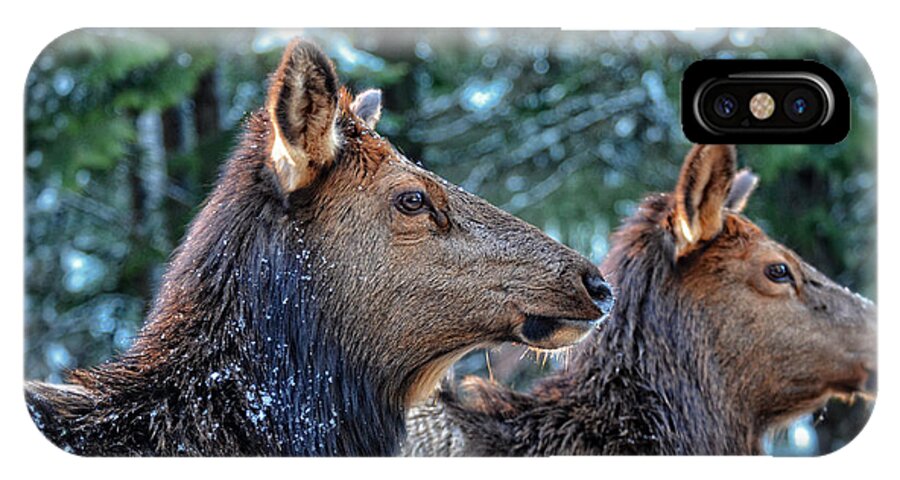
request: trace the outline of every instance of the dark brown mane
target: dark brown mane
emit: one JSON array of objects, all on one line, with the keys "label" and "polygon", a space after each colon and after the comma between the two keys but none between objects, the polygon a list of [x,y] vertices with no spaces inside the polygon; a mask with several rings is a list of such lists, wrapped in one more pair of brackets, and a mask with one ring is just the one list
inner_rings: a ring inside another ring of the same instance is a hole
[{"label": "dark brown mane", "polygon": [[[100,404],[85,405],[83,415],[98,418],[89,429],[73,429],[60,436],[59,445],[83,454],[288,455],[336,454],[387,455],[402,433],[402,405],[385,405],[381,378],[337,349],[340,344],[325,328],[315,298],[324,293],[314,263],[318,259],[316,243],[302,223],[285,220],[286,203],[274,193],[279,185],[266,164],[265,141],[269,134],[267,116],[260,110],[248,119],[246,133],[222,173],[220,183],[189,230],[184,242],[175,253],[147,323],[132,348],[117,359],[94,368],[72,371],[70,380],[92,398],[103,398]],[[120,450],[103,441],[113,428],[135,432],[130,444]],[[178,420],[195,424],[170,423],[170,412],[189,410],[196,415]],[[353,440],[373,436],[388,440],[364,445]],[[154,444],[152,439],[177,437],[181,439],[175,444]],[[145,385],[157,385],[152,398],[143,398]],[[348,129],[350,116],[346,111],[340,121]],[[222,395],[234,401],[221,403]],[[241,437],[227,438],[240,431]]]}]

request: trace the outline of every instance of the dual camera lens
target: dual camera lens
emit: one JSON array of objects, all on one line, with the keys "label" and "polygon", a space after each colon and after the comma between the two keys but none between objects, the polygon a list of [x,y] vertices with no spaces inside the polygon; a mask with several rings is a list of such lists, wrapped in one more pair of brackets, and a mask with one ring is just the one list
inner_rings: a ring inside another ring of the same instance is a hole
[{"label": "dual camera lens", "polygon": [[685,134],[690,140],[700,143],[831,143],[841,140],[849,130],[849,95],[840,78],[828,68],[815,62],[799,60],[752,60],[710,59],[693,62],[684,73],[682,84],[682,123]]},{"label": "dual camera lens", "polygon": [[[793,90],[784,95],[782,105],[783,114],[792,121],[798,123],[806,123],[811,119],[815,117],[818,110],[816,94],[807,89],[803,88]],[[745,108],[758,120],[767,120],[775,114],[775,107],[777,103],[772,95],[766,92],[758,92],[746,102]],[[722,93],[715,97],[712,104],[712,109],[720,119],[732,119],[741,108],[737,98],[732,93]]]}]

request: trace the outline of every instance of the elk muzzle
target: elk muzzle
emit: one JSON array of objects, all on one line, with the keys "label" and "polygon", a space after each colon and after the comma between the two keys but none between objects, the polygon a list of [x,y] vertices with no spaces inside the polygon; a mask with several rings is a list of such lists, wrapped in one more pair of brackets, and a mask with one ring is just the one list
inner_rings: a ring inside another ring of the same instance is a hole
[{"label": "elk muzzle", "polygon": [[597,270],[593,269],[581,276],[582,284],[577,293],[586,292],[590,299],[593,307],[592,312],[586,314],[582,311],[577,314],[554,316],[531,314],[525,314],[524,319],[518,333],[521,340],[533,347],[544,349],[555,349],[575,344],[583,339],[610,313],[615,303],[614,295],[610,286]]}]

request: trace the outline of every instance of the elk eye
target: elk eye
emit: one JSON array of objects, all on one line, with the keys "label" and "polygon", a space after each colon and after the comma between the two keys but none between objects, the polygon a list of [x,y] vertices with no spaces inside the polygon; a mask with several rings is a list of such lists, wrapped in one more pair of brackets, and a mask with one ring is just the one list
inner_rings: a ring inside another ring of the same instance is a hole
[{"label": "elk eye", "polygon": [[414,215],[427,211],[429,204],[425,193],[420,191],[411,191],[398,194],[394,201],[395,207],[401,212],[407,215]]},{"label": "elk eye", "polygon": [[793,277],[789,268],[785,263],[775,263],[766,266],[765,274],[768,279],[776,283],[787,283],[793,281]]}]

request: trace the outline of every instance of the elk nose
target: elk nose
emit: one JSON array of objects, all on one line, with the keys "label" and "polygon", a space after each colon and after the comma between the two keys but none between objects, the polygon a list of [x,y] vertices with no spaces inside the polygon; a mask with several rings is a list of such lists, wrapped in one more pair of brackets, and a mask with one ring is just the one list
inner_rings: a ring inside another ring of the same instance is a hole
[{"label": "elk nose", "polygon": [[614,295],[610,286],[598,272],[588,272],[582,278],[587,291],[595,304],[601,310],[604,315],[608,314],[612,310],[615,300]]}]

